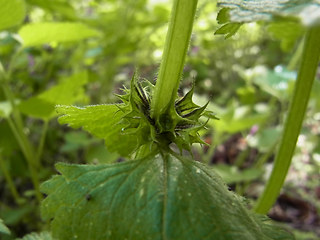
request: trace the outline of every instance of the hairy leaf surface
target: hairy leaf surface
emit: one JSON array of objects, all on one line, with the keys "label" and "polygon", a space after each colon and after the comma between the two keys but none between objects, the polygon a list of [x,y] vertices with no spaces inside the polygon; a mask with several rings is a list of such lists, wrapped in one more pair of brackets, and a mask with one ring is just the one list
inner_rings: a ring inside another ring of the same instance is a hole
[{"label": "hairy leaf surface", "polygon": [[127,123],[121,120],[124,114],[117,105],[96,105],[92,106],[88,106],[81,108],[73,106],[57,106],[57,112],[62,115],[59,119],[60,124],[67,124],[74,128],[79,128],[81,127],[93,135],[99,138],[105,139],[106,146],[110,152],[118,152],[120,155],[125,156],[129,155],[137,146],[137,139],[132,134],[128,134],[122,133],[122,129],[127,128]]},{"label": "hairy leaf surface", "polygon": [[26,12],[24,0],[0,0],[0,31],[4,29],[12,27],[19,24],[24,20]]},{"label": "hairy leaf surface", "polygon": [[214,34],[221,34],[228,38],[235,34],[243,23],[259,21],[271,21],[273,22],[269,29],[274,36],[275,37],[282,40],[281,46],[285,50],[290,50],[297,39],[304,33],[305,27],[309,27],[320,24],[320,0],[258,0],[260,1],[252,0],[218,0],[218,6],[222,8],[219,13],[217,19],[219,24],[225,24],[217,30]]},{"label": "hairy leaf surface", "polygon": [[229,14],[230,20],[233,22],[237,22],[241,23],[246,22],[250,22],[262,20],[263,21],[269,21],[278,16],[285,17],[293,17],[297,18],[301,21],[303,25],[310,26],[320,24],[320,1],[318,0],[253,0],[218,0],[218,6],[230,9]]},{"label": "hairy leaf surface", "polygon": [[27,100],[20,103],[19,107],[20,111],[30,116],[38,118],[47,119],[51,118],[55,116],[55,105],[60,104],[72,104],[76,102],[86,102],[87,98],[85,94],[83,86],[88,82],[88,75],[86,71],[74,74],[55,86],[44,92]]},{"label": "hairy leaf surface", "polygon": [[[175,240],[213,239],[224,240],[236,239],[243,240],[291,239],[290,235],[276,227],[269,228],[268,223],[264,223],[255,215],[247,210],[237,196],[227,190],[226,186],[221,182],[220,178],[203,164],[167,154],[168,155],[152,155],[142,159],[117,164],[97,165],[80,165],[58,164],[56,166],[61,175],[56,176],[42,185],[42,191],[48,195],[42,205],[42,214],[45,219],[52,219],[52,228],[53,236],[61,240],[81,239],[100,240],[114,239]],[[272,234],[278,237],[270,238]]]},{"label": "hairy leaf surface", "polygon": [[53,22],[45,22],[47,23],[41,22],[43,23],[34,23],[23,26],[19,31],[19,35],[20,35],[23,41],[23,45],[26,47],[35,46],[47,43],[56,42],[60,43],[63,42],[67,42],[78,41],[92,37],[96,37],[99,36],[99,32],[81,23],[75,23],[61,22],[57,23]]}]

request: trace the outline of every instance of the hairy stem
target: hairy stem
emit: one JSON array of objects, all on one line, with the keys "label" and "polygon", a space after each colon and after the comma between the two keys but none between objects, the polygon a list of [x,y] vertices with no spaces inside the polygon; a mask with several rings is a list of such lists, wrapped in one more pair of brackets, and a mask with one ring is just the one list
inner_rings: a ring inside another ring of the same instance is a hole
[{"label": "hairy stem", "polygon": [[279,149],[277,154],[272,172],[265,189],[263,193],[258,200],[255,211],[262,214],[266,214],[275,202],[279,194],[285,180],[291,161],[302,125],[304,117],[307,107],[310,94],[318,65],[320,53],[320,46],[319,42],[320,36],[320,26],[309,29],[306,35],[304,48],[302,56],[302,60],[292,100],[286,121]]},{"label": "hairy stem", "polygon": [[168,110],[175,101],[185,61],[185,59],[189,45],[198,0],[174,0],[172,10],[170,22],[165,44],[164,51],[153,98],[151,111],[153,116],[156,120],[159,120],[160,116]]}]

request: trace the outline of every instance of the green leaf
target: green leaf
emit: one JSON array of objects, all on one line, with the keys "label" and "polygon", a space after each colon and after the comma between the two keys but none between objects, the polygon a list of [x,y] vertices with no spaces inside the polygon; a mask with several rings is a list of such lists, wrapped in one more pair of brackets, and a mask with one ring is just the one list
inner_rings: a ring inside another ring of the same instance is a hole
[{"label": "green leaf", "polygon": [[10,230],[5,226],[2,219],[0,219],[0,236],[1,234],[5,234],[9,235],[10,234]]},{"label": "green leaf", "polygon": [[[270,114],[268,111],[260,111],[253,112],[249,106],[244,106],[230,105],[225,113],[221,114],[219,121],[209,121],[209,125],[214,126],[215,130],[221,132],[234,133],[249,129],[251,127],[256,124],[259,125],[265,122],[268,118]],[[258,108],[258,105],[255,107]]]},{"label": "green leaf", "polygon": [[77,15],[75,10],[70,3],[64,0],[45,0],[47,1],[39,0],[27,0],[27,3],[33,5],[37,6],[44,9],[45,10],[50,11],[54,14],[59,13],[67,18],[71,20],[73,20],[77,18],[76,15]]},{"label": "green leaf", "polygon": [[26,9],[24,0],[0,0],[0,31],[17,25],[21,23],[25,19]]},{"label": "green leaf", "polygon": [[290,51],[293,49],[296,42],[305,32],[305,30],[298,21],[281,21],[279,22],[274,22],[269,25],[268,29],[274,38],[279,39],[281,42],[281,48],[286,51]]},{"label": "green leaf", "polygon": [[219,165],[214,165],[213,168],[222,178],[227,184],[237,183],[241,182],[252,181],[262,176],[264,170],[256,168],[252,168],[241,170],[239,170],[236,166],[232,166],[224,164],[217,164]]},{"label": "green leaf", "polygon": [[262,71],[255,76],[254,75],[253,82],[256,84],[264,91],[274,96],[283,101],[288,100],[289,94],[289,89],[290,83],[294,83],[297,76],[297,73],[294,71],[290,71],[284,67],[279,65],[280,66],[276,66],[274,70],[268,70]]},{"label": "green leaf", "polygon": [[225,35],[225,39],[227,39],[233,36],[238,31],[242,24],[240,23],[228,23],[224,25],[218,29],[215,33],[215,34],[220,35]]},{"label": "green leaf", "polygon": [[[180,240],[213,239],[225,240],[236,239],[240,240],[257,239],[261,240],[280,239],[293,239],[291,235],[275,226],[269,228],[269,222],[248,211],[244,206],[242,200],[227,189],[218,176],[204,165],[194,161],[166,154],[167,155],[151,155],[142,159],[115,164],[95,165],[72,165],[60,163],[55,166],[62,175],[57,175],[42,185],[42,191],[48,195],[41,205],[42,214],[45,220],[53,219],[51,223],[53,237],[62,240],[81,239],[99,240],[103,239],[158,240]],[[274,234],[277,238],[269,238]]]},{"label": "green leaf", "polygon": [[8,118],[10,115],[12,111],[12,109],[11,104],[7,101],[3,102],[0,102],[0,117],[4,118]]},{"label": "green leaf", "polygon": [[87,38],[96,37],[100,35],[98,31],[91,28],[81,23],[75,23],[61,22],[57,23],[53,22],[49,22],[45,23],[34,23],[23,26],[19,31],[19,34],[23,41],[23,46],[26,47],[35,46],[47,43],[56,42],[60,43],[65,42],[79,41]]},{"label": "green leaf", "polygon": [[72,106],[57,106],[57,112],[62,115],[59,119],[60,124],[67,124],[74,128],[82,128],[98,138],[104,139],[109,152],[117,152],[123,156],[127,156],[133,152],[133,150],[137,148],[137,137],[131,134],[125,134],[122,130],[127,127],[127,123],[121,120],[124,114],[117,105],[96,105],[92,106],[87,106],[83,108]]},{"label": "green leaf", "polygon": [[85,94],[83,86],[88,82],[88,73],[85,71],[74,74],[68,78],[62,79],[61,83],[40,94],[20,103],[19,108],[21,112],[30,116],[43,119],[49,119],[55,116],[55,105],[60,104],[72,104],[76,102],[87,102],[87,97]]},{"label": "green leaf", "polygon": [[16,239],[17,240],[53,240],[53,239],[50,233],[48,232],[43,232],[39,233],[32,233],[27,235],[22,238]]},{"label": "green leaf", "polygon": [[240,23],[258,21],[272,21],[276,17],[291,18],[295,18],[299,20],[303,25],[308,26],[312,26],[320,24],[320,5],[318,0],[262,0],[258,1],[254,0],[218,0],[218,7],[229,8],[229,13],[230,21]]},{"label": "green leaf", "polygon": [[272,149],[276,144],[279,141],[281,133],[281,129],[278,127],[273,127],[271,128],[267,128],[260,131],[256,134],[252,136],[249,135],[247,138],[248,142],[248,146],[256,148],[262,153],[266,153]]}]

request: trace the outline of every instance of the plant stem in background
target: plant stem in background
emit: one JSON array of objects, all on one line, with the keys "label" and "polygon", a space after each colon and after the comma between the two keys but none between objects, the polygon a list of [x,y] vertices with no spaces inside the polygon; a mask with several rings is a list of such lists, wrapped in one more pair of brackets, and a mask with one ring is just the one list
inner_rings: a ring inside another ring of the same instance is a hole
[{"label": "plant stem in background", "polygon": [[299,43],[299,44],[292,57],[291,58],[291,59],[287,67],[289,69],[287,70],[293,71],[297,69],[299,64],[299,62],[301,59],[302,54],[303,50],[304,43],[304,39],[302,39]]},{"label": "plant stem in background", "polygon": [[258,200],[255,210],[257,213],[266,214],[275,202],[279,194],[285,180],[291,161],[302,125],[314,79],[318,65],[320,53],[320,46],[319,42],[320,36],[320,26],[309,29],[306,35],[304,48],[301,61],[301,64],[292,100],[286,121],[280,145],[274,164],[273,170],[263,193]]},{"label": "plant stem in background", "polygon": [[40,159],[42,155],[43,151],[43,147],[44,147],[45,140],[47,133],[49,122],[50,121],[46,120],[44,122],[42,131],[40,140],[37,151],[36,162],[37,165],[40,165]]},{"label": "plant stem in background", "polygon": [[17,204],[20,202],[20,197],[18,192],[12,179],[10,172],[8,170],[5,162],[1,155],[1,151],[0,153],[0,169],[2,172],[7,182],[12,195],[14,199]]},{"label": "plant stem in background", "polygon": [[165,113],[176,98],[177,92],[182,74],[186,56],[189,45],[198,0],[174,0],[172,10],[168,31],[158,77],[152,101],[152,106],[151,111],[154,118],[158,120],[161,115]]},{"label": "plant stem in background", "polygon": [[13,118],[12,116],[8,116],[7,120],[12,131],[26,159],[30,173],[31,179],[35,189],[35,193],[39,203],[42,199],[42,195],[40,191],[40,186],[38,174],[36,170],[37,166],[36,156],[33,151],[32,146],[27,136],[24,131],[23,121],[20,113],[16,105],[15,98],[10,88],[8,83],[11,76],[12,69],[10,70],[10,74],[6,73],[3,68],[0,68],[1,71],[0,76],[0,84],[7,99],[11,105]]}]

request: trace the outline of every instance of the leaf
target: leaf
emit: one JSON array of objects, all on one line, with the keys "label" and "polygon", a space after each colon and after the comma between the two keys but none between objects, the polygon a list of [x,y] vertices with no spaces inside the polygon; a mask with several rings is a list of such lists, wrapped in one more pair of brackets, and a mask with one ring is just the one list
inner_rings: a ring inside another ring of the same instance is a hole
[{"label": "leaf", "polygon": [[294,71],[290,71],[288,70],[284,67],[279,65],[274,68],[274,70],[270,70],[262,71],[255,76],[254,75],[253,82],[256,84],[264,91],[274,96],[283,101],[288,100],[289,95],[289,91],[290,82],[294,82],[298,74]]},{"label": "leaf", "polygon": [[224,164],[217,164],[219,165],[214,165],[213,168],[222,178],[227,184],[237,183],[241,182],[252,181],[262,176],[263,172],[263,170],[256,168],[250,168],[242,170],[239,170],[236,166],[232,166]]},{"label": "leaf", "polygon": [[268,28],[268,30],[274,38],[279,39],[281,42],[281,48],[285,51],[289,51],[293,49],[296,42],[304,34],[305,30],[298,22],[294,21],[282,21],[280,22],[275,22],[270,24]]},{"label": "leaf", "polygon": [[215,130],[221,132],[234,133],[249,129],[254,125],[259,124],[257,125],[264,123],[268,118],[270,114],[268,111],[252,112],[252,109],[248,106],[238,106],[232,105],[228,107],[226,112],[222,114],[219,121],[209,121],[209,125],[214,126]]},{"label": "leaf", "polygon": [[43,119],[49,119],[55,116],[55,105],[62,104],[72,104],[76,102],[86,102],[87,98],[85,94],[83,86],[88,82],[88,72],[84,71],[72,75],[57,85],[42,93],[38,95],[20,103],[19,108],[21,112],[30,116]]},{"label": "leaf", "polygon": [[26,8],[24,0],[0,0],[0,31],[17,25],[21,23],[24,19],[26,14]]},{"label": "leaf", "polygon": [[83,108],[72,106],[57,106],[57,112],[62,115],[59,119],[60,124],[68,124],[70,127],[77,128],[83,127],[82,128],[98,138],[104,139],[109,152],[117,152],[123,156],[128,156],[137,146],[137,137],[131,134],[125,134],[122,130],[127,126],[126,122],[121,121],[124,114],[117,105],[95,105],[93,106],[87,106]]},{"label": "leaf", "polygon": [[225,39],[227,39],[233,36],[238,31],[242,24],[240,23],[228,23],[224,25],[218,29],[215,33],[215,34],[220,35],[225,35]]},{"label": "leaf", "polygon": [[0,117],[4,118],[8,118],[10,115],[12,111],[12,108],[10,102],[6,101],[2,102],[0,102]]},{"label": "leaf", "polygon": [[47,22],[45,23],[33,23],[23,26],[18,32],[23,41],[23,46],[26,47],[35,46],[48,43],[55,42],[61,43],[64,42],[80,41],[81,40],[93,37],[96,37],[100,35],[98,31],[91,28],[81,23],[61,22],[58,23],[54,22]]},{"label": "leaf", "polygon": [[253,239],[270,240],[266,235],[276,235],[283,239],[293,239],[290,234],[279,230],[277,226],[272,228],[255,215],[246,209],[239,197],[228,191],[218,176],[204,165],[194,161],[166,154],[167,155],[151,155],[142,159],[115,164],[95,165],[71,165],[62,163],[55,165],[62,175],[58,175],[43,184],[41,188],[48,196],[43,202],[41,208],[42,214],[45,220],[53,219],[51,224],[53,237],[62,240],[81,239],[99,240],[103,239],[158,240],[180,240],[211,239],[228,240],[232,239],[243,240]]},{"label": "leaf", "polygon": [[62,0],[45,0],[47,1],[39,0],[27,0],[27,3],[33,5],[37,6],[45,10],[50,11],[54,14],[59,13],[66,17],[68,19],[73,20],[77,18],[76,15],[77,15],[75,10],[69,2]]},{"label": "leaf", "polygon": [[278,127],[274,127],[270,128],[266,128],[254,135],[249,135],[247,138],[248,142],[248,146],[256,148],[262,153],[266,153],[270,151],[276,144],[279,140],[281,135],[281,129]]},{"label": "leaf", "polygon": [[17,240],[53,240],[53,239],[50,233],[48,232],[43,232],[39,233],[32,233],[27,235],[22,238],[16,239]]},{"label": "leaf", "polygon": [[291,18],[295,18],[301,21],[303,25],[308,27],[320,24],[320,7],[319,0],[258,0],[260,1],[252,0],[218,0],[218,6],[220,7],[229,9],[229,17],[231,22],[235,22],[239,23],[259,21],[272,21],[276,17]]},{"label": "leaf", "polygon": [[0,219],[0,236],[1,234],[5,234],[9,235],[10,234],[10,230],[5,226],[2,219]]}]

